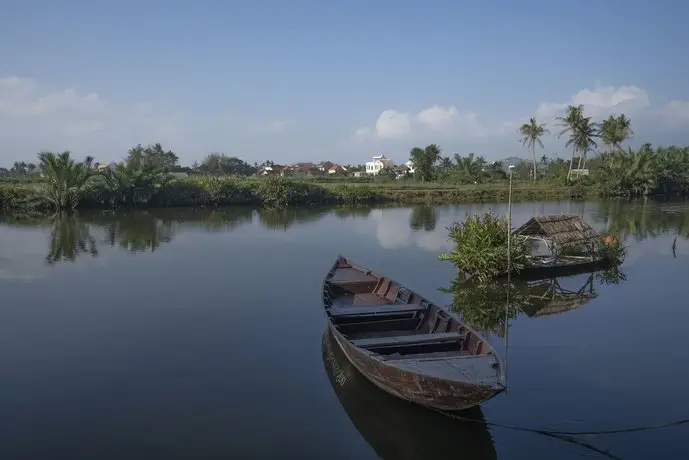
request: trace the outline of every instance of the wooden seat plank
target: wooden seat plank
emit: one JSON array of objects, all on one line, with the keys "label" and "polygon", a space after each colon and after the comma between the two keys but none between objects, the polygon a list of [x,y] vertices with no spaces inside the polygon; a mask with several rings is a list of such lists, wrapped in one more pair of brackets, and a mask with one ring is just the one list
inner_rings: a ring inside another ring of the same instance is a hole
[{"label": "wooden seat plank", "polygon": [[402,305],[396,304],[380,304],[378,305],[364,305],[342,306],[333,306],[328,310],[331,316],[336,317],[348,317],[365,316],[386,315],[418,312],[423,311],[427,308],[419,304],[406,304]]},{"label": "wooden seat plank", "polygon": [[444,342],[450,342],[460,340],[464,336],[459,332],[444,332],[446,333],[426,334],[417,334],[388,337],[364,338],[351,341],[353,345],[362,348],[371,348],[391,346],[401,346],[422,344]]}]

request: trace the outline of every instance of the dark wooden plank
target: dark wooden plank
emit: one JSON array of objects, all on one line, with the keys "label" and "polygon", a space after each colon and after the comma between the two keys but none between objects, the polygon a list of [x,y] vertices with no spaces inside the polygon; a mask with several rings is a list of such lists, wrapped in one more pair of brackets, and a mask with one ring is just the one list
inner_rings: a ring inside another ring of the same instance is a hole
[{"label": "dark wooden plank", "polygon": [[378,305],[357,305],[341,307],[339,306],[333,306],[328,310],[332,316],[337,318],[346,317],[370,316],[377,315],[387,315],[401,313],[411,313],[423,311],[427,308],[419,304],[408,304],[404,305],[394,304],[382,304]]},{"label": "dark wooden plank", "polygon": [[393,346],[416,345],[428,343],[450,342],[460,340],[464,335],[458,332],[445,332],[447,333],[427,334],[418,334],[389,337],[363,338],[351,341],[353,345],[362,348],[371,348]]},{"label": "dark wooden plank", "polygon": [[406,359],[397,359],[389,361],[394,366],[407,371],[439,378],[477,384],[493,385],[499,383],[500,379],[499,372],[494,366],[497,361],[493,355],[480,355],[478,356],[466,356],[417,359],[411,356]]},{"label": "dark wooden plank", "polygon": [[337,268],[334,272],[332,277],[328,278],[327,281],[336,284],[358,283],[367,282],[375,282],[379,279],[374,276],[353,268]]}]

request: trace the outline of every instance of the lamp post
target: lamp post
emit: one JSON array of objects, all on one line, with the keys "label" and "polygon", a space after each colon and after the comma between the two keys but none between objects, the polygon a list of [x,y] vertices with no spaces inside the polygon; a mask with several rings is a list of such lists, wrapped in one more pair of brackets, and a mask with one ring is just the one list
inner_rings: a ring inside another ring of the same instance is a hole
[{"label": "lamp post", "polygon": [[514,165],[509,165],[509,180],[508,203],[507,222],[508,220],[507,237],[507,247],[508,251],[507,258],[507,295],[505,319],[505,335],[504,339],[505,343],[505,350],[504,354],[505,358],[504,365],[505,387],[505,391],[507,391],[507,364],[508,340],[509,318],[510,290],[511,292],[511,205],[512,185],[512,181]]}]

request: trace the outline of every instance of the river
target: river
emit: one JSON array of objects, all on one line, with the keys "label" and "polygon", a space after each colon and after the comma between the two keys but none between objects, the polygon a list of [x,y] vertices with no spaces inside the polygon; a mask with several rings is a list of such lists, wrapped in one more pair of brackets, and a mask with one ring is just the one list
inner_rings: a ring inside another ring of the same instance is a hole
[{"label": "river", "polygon": [[[612,230],[622,235],[629,252],[619,272],[587,274],[547,281],[543,292],[569,293],[568,301],[521,308],[508,323],[508,390],[467,415],[492,425],[458,421],[397,400],[372,387],[329,347],[320,298],[322,278],[339,253],[393,278],[443,305],[463,305],[456,293],[439,290],[451,287],[455,273],[451,264],[437,261],[438,253],[449,249],[446,227],[470,211],[506,213],[505,204],[345,210],[341,209],[271,211],[237,208],[215,211],[174,209],[123,213],[88,213],[61,219],[0,216],[0,367],[0,459],[183,459],[268,458],[333,459],[416,458],[510,459],[604,457],[597,449],[620,459],[689,459],[689,424],[630,433],[578,437],[586,446],[523,430],[593,431],[659,424],[689,417],[689,333],[689,203],[617,202],[514,203],[512,224],[519,225],[535,214],[577,213],[598,230]],[[499,351],[504,349],[504,324],[483,318]]]}]

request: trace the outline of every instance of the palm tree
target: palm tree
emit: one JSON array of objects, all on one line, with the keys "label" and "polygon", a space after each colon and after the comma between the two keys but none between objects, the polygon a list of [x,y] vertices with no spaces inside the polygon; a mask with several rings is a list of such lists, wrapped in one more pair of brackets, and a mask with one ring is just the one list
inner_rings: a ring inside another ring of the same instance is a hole
[{"label": "palm tree", "polygon": [[556,117],[561,122],[557,125],[563,128],[557,137],[559,138],[567,133],[569,137],[565,145],[572,148],[572,153],[567,179],[569,180],[571,176],[571,172],[574,158],[577,148],[575,141],[576,132],[580,123],[583,118],[583,105],[574,106],[570,104],[567,108],[567,115],[564,117]]},{"label": "palm tree", "polygon": [[538,124],[535,117],[531,117],[528,123],[524,123],[519,130],[522,137],[521,141],[522,145],[532,150],[533,170],[533,181],[536,182],[537,170],[535,148],[537,143],[543,149],[543,144],[540,138],[546,133],[550,133],[550,131],[545,128],[546,124]]},{"label": "palm tree", "polygon": [[79,195],[89,179],[93,174],[91,166],[93,158],[88,156],[83,162],[76,162],[70,158],[70,152],[66,151],[57,155],[51,152],[42,152],[38,154],[41,169],[45,175],[47,184],[46,198],[53,206],[57,212],[60,212],[74,209],[78,204]]},{"label": "palm tree", "polygon": [[582,117],[575,132],[575,142],[576,148],[580,153],[578,168],[579,169],[585,168],[586,162],[586,157],[588,152],[598,147],[598,145],[595,139],[598,137],[599,129],[598,124],[592,121],[590,117]]},{"label": "palm tree", "polygon": [[600,125],[599,132],[599,136],[605,145],[609,146],[610,150],[621,150],[623,142],[631,137],[633,133],[631,126],[631,121],[623,114],[618,116],[610,115],[608,119],[604,120]]}]

